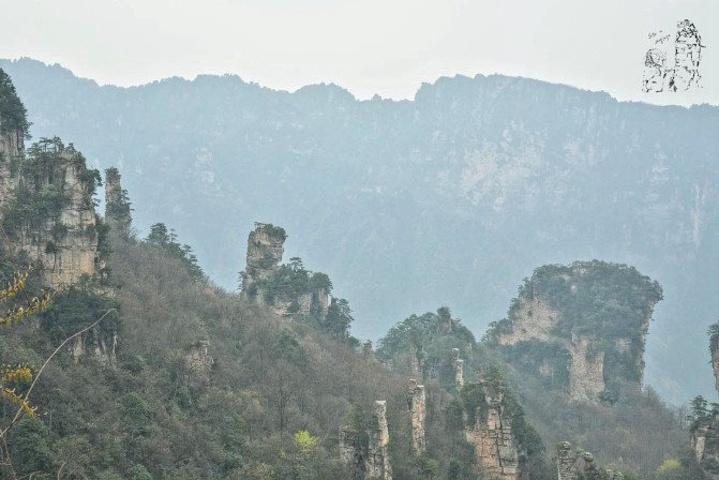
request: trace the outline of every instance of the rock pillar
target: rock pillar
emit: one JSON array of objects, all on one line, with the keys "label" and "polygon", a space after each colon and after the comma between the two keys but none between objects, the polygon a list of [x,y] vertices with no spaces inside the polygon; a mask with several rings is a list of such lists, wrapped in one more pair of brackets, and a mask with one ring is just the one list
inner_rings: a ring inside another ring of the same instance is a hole
[{"label": "rock pillar", "polygon": [[426,433],[425,429],[426,407],[425,387],[422,385],[418,385],[416,379],[410,379],[409,383],[407,401],[410,414],[412,438],[411,448],[414,453],[424,453],[426,450]]},{"label": "rock pillar", "polygon": [[557,460],[558,480],[577,480],[579,476],[577,467],[576,465],[577,457],[573,451],[571,443],[567,442],[562,442],[557,447]]},{"label": "rock pillar", "polygon": [[386,401],[375,401],[373,412],[373,429],[370,433],[368,453],[367,474],[369,478],[376,478],[382,480],[392,480],[391,466],[389,460],[388,450],[389,446],[389,439],[388,426],[386,416]]}]

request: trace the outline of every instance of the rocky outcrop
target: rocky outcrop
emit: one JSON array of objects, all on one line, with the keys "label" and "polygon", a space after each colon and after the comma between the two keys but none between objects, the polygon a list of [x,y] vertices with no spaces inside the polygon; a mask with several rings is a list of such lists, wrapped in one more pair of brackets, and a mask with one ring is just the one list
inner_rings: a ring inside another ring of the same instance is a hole
[{"label": "rocky outcrop", "polygon": [[[577,262],[567,267],[552,265],[539,268],[530,279],[526,280],[510,309],[508,318],[497,323],[487,336],[490,340],[506,348],[510,362],[516,361],[525,365],[534,365],[537,375],[549,378],[566,378],[565,387],[571,400],[582,402],[597,402],[607,391],[606,379],[611,378],[639,388],[642,382],[644,369],[643,357],[647,334],[654,307],[662,297],[660,286],[631,267],[595,261],[591,262]],[[541,351],[548,357],[513,358],[513,348],[525,342],[546,344],[542,348],[525,350]],[[604,359],[613,358],[613,363],[609,364]],[[606,371],[613,367],[617,371]]]},{"label": "rocky outcrop", "polygon": [[426,407],[425,387],[418,384],[416,379],[410,379],[408,388],[407,397],[408,409],[410,414],[411,430],[411,448],[414,453],[420,454],[426,452],[426,433],[425,429]]},{"label": "rocky outcrop", "polygon": [[354,424],[341,427],[339,434],[339,446],[340,460],[347,470],[349,477],[353,480],[392,480],[391,464],[389,458],[389,435],[386,414],[386,401],[375,401],[373,408],[371,427],[367,432],[359,432]]},{"label": "rocky outcrop", "polygon": [[284,242],[287,237],[285,230],[280,227],[276,227],[270,224],[257,223],[255,230],[249,233],[245,269],[242,281],[242,291],[244,295],[257,298],[261,302],[264,292],[257,288],[257,284],[267,280],[276,272],[282,259],[284,251]]},{"label": "rocky outcrop", "polygon": [[[591,453],[579,449],[574,452],[571,443],[565,441],[558,444],[555,458],[557,465],[557,476],[558,480],[576,480],[580,479],[587,480],[623,480],[624,476],[621,472],[599,467],[595,464],[594,457]],[[579,460],[583,461],[583,467],[580,472]]]},{"label": "rocky outcrop", "polygon": [[91,277],[102,268],[103,259],[100,254],[101,228],[94,210],[93,196],[100,179],[98,171],[87,169],[83,156],[70,145],[65,147],[58,138],[42,141],[29,150],[28,158],[21,158],[14,177],[12,189],[3,203],[2,214],[3,227],[7,238],[6,246],[11,254],[25,253],[33,264],[41,267],[45,283],[52,288],[75,284],[84,276]]},{"label": "rocky outcrop", "polygon": [[77,283],[83,275],[93,276],[101,259],[98,255],[99,240],[97,218],[94,210],[93,195],[100,180],[98,171],[87,169],[84,157],[70,145],[65,147],[58,138],[40,140],[25,152],[24,141],[28,125],[25,111],[8,76],[0,69],[0,212],[2,245],[10,255],[26,254],[28,258],[42,274],[47,285],[53,288]]},{"label": "rocky outcrop", "polygon": [[284,242],[287,236],[284,229],[268,224],[257,223],[255,229],[249,236],[245,270],[242,274],[242,293],[244,297],[255,302],[272,308],[278,315],[289,316],[308,316],[313,314],[323,317],[327,315],[330,307],[330,299],[331,283],[327,275],[320,273],[313,273],[305,269],[299,257],[290,259],[290,264],[281,265],[284,248]]},{"label": "rocky outcrop", "polygon": [[574,335],[568,347],[571,357],[571,361],[569,375],[569,389],[570,399],[574,401],[585,402],[597,400],[600,394],[605,390],[604,373],[604,358],[605,352],[600,350],[592,354],[590,348],[597,344],[588,338],[577,335]]},{"label": "rocky outcrop", "polygon": [[0,209],[7,201],[16,184],[17,179],[15,173],[20,162],[24,157],[25,151],[24,140],[27,133],[27,124],[25,108],[17,95],[14,87],[8,75],[0,68]]},{"label": "rocky outcrop", "polygon": [[338,441],[340,461],[345,468],[351,480],[364,480],[366,477],[366,449],[362,447],[361,437],[358,431],[349,426],[343,426],[339,432]]},{"label": "rocky outcrop", "polygon": [[363,345],[362,349],[363,359],[366,363],[368,363],[372,360],[373,356],[373,344],[371,340],[366,340]]},{"label": "rocky outcrop", "polygon": [[478,465],[490,478],[497,478],[503,480],[518,480],[521,476],[518,447],[512,431],[512,417],[505,410],[503,403],[503,388],[483,382],[481,391],[484,396],[483,401],[475,413],[475,423],[465,429],[465,435],[467,442],[474,446]]},{"label": "rocky outcrop", "polygon": [[389,459],[389,435],[386,414],[387,407],[386,401],[375,401],[373,412],[373,429],[370,433],[368,454],[367,471],[368,477],[373,479],[388,480],[392,480],[391,466]]},{"label": "rocky outcrop", "polygon": [[[550,307],[547,301],[540,299],[534,299],[530,300],[521,298],[514,317],[513,331],[500,335],[497,340],[500,345],[513,346],[523,342],[535,340],[555,344],[556,348],[565,350],[571,359],[568,366],[569,374],[569,381],[568,390],[570,398],[575,401],[596,401],[605,389],[604,374],[604,351],[597,351],[593,355],[589,355],[590,351],[598,349],[596,339],[579,334],[572,334],[570,338],[559,337],[555,332],[563,317],[561,312]],[[542,365],[537,373],[548,375],[554,373]]]},{"label": "rocky outcrop", "polygon": [[13,130],[3,133],[3,129],[2,118],[0,118],[0,209],[6,203],[15,187],[17,178],[12,174],[24,156],[24,133],[17,130]]},{"label": "rocky outcrop", "polygon": [[88,358],[98,362],[104,365],[115,366],[117,361],[117,354],[118,338],[115,330],[107,331],[98,326],[85,333],[74,338],[69,347],[69,352],[71,357],[76,363],[80,362],[82,358]]},{"label": "rocky outcrop", "polygon": [[[706,478],[714,480],[719,479],[719,414],[715,407],[709,408],[709,403],[703,397],[699,396],[692,401],[692,408],[690,429],[691,435],[691,448],[695,458]],[[709,341],[711,360],[717,390],[719,393],[719,322],[709,327]]]},{"label": "rocky outcrop", "polygon": [[131,209],[131,205],[128,196],[127,191],[122,188],[121,183],[121,176],[117,168],[111,167],[105,171],[105,196],[106,202],[105,219],[108,225],[120,235],[125,237],[129,236],[132,222]]},{"label": "rocky outcrop", "polygon": [[209,353],[210,342],[206,340],[198,342],[191,347],[188,353],[184,356],[185,369],[187,376],[188,383],[192,386],[201,386],[205,385],[209,382],[212,367],[214,363],[214,359]]},{"label": "rocky outcrop", "polygon": [[577,464],[578,456],[573,452],[571,443],[567,442],[561,442],[557,447],[557,451],[556,458],[557,464],[558,480],[577,480],[579,475]]},{"label": "rocky outcrop", "polygon": [[697,461],[697,462],[701,463],[705,458],[706,444],[709,425],[705,424],[696,426],[696,427],[692,433],[691,443],[691,447]]},{"label": "rocky outcrop", "polygon": [[719,391],[719,335],[712,335],[710,339],[710,343],[711,361],[715,382],[715,388],[718,393]]},{"label": "rocky outcrop", "polygon": [[456,389],[460,392],[464,384],[464,360],[460,359],[460,350],[457,348],[452,348],[452,365],[454,369],[454,381]]}]

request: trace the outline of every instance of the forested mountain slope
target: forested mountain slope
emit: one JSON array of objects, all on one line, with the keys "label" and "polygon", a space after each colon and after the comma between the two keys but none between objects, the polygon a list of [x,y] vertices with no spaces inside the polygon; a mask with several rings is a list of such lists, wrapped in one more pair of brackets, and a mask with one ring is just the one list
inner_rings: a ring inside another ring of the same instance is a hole
[{"label": "forested mountain slope", "polygon": [[376,337],[395,319],[447,303],[478,334],[489,321],[500,319],[520,280],[538,265],[596,258],[630,264],[663,284],[665,300],[658,310],[648,343],[647,380],[668,398],[681,403],[697,392],[711,392],[709,370],[696,345],[715,316],[714,286],[719,282],[717,235],[719,161],[719,109],[705,105],[689,109],[617,102],[606,94],[504,76],[443,78],[421,87],[413,101],[357,100],[335,85],[311,85],[293,93],[270,90],[232,76],[202,76],[192,81],[174,78],[134,88],[102,87],[58,67],[25,60],[0,64],[12,76],[28,108],[34,136],[60,135],[71,139],[96,166],[119,165],[135,200],[144,207],[134,215],[141,232],[160,219],[176,227],[181,236],[194,246],[200,262],[210,276],[229,288],[237,285],[237,264],[226,260],[243,256],[244,236],[256,219],[282,225],[291,233],[287,248],[330,276],[355,309],[357,335]]}]

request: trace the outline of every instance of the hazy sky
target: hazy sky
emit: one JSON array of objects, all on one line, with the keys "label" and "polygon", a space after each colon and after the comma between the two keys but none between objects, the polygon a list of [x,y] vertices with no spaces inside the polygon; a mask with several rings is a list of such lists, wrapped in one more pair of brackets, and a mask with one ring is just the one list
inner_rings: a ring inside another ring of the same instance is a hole
[{"label": "hazy sky", "polygon": [[[592,90],[605,90],[618,98],[666,103],[719,103],[719,0],[439,0],[200,0],[0,0],[0,58],[30,57],[68,67],[80,76],[91,78],[102,84],[135,85],[174,75],[191,78],[200,73],[236,73],[245,80],[280,89],[293,90],[307,84],[332,81],[348,89],[359,98],[368,98],[377,93],[384,97],[411,98],[422,82],[432,82],[441,75],[504,73],[569,84]],[[640,89],[648,33],[660,29],[671,32],[680,18],[694,20],[706,46],[701,70],[705,88],[687,93],[643,94]]]}]

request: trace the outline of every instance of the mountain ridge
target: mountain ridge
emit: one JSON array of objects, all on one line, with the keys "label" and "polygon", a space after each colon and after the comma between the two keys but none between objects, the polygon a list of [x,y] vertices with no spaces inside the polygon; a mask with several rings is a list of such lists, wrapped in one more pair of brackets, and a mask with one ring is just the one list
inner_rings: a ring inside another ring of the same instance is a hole
[{"label": "mountain ridge", "polygon": [[[132,88],[94,86],[65,76],[54,81],[50,71],[35,63],[30,73],[21,62],[0,62],[12,77],[31,113],[34,136],[59,135],[77,144],[97,168],[117,164],[138,203],[152,206],[135,221],[143,230],[160,218],[169,222],[194,246],[204,269],[224,287],[236,285],[237,276],[219,256],[241,256],[242,235],[256,219],[286,226],[293,234],[287,245],[290,256],[301,250],[309,263],[330,274],[355,308],[357,333],[372,337],[406,314],[449,303],[475,332],[502,316],[519,280],[537,265],[595,258],[634,265],[665,285],[666,299],[658,310],[648,349],[648,381],[676,403],[684,401],[694,392],[712,392],[706,372],[685,380],[680,371],[709,369],[690,345],[700,340],[712,317],[710,266],[719,255],[710,245],[717,235],[714,205],[719,196],[708,180],[715,177],[719,109],[712,106],[676,107],[617,101],[604,92],[590,92],[545,82],[501,76],[446,77],[420,87],[414,100],[357,100],[339,87],[322,86],[292,93],[272,90],[234,77],[202,76],[192,81],[172,79]],[[679,328],[678,320],[689,317],[693,320]],[[671,385],[673,376],[684,383]]]}]

